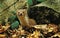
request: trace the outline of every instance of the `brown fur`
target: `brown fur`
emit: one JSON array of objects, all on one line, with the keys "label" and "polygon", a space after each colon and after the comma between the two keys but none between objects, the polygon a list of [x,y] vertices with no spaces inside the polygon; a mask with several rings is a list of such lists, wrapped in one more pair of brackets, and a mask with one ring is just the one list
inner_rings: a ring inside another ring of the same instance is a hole
[{"label": "brown fur", "polygon": [[35,20],[31,19],[28,18],[26,9],[19,9],[21,10],[17,10],[17,16],[20,21],[21,25],[29,26],[33,25],[37,25],[36,24]]}]

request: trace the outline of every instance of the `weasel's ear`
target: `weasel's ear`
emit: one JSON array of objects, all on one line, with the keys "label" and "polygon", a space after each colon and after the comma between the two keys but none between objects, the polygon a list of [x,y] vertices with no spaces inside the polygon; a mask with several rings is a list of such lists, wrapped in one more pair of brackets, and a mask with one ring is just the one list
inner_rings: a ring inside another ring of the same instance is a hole
[{"label": "weasel's ear", "polygon": [[27,9],[23,9],[25,13],[27,13]]}]

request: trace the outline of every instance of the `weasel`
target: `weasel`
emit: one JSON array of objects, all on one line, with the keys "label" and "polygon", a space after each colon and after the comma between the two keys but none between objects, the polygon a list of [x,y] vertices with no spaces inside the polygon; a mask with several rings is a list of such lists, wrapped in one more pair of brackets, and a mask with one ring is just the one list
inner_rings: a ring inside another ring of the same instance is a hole
[{"label": "weasel", "polygon": [[19,20],[21,25],[25,26],[29,26],[30,27],[34,25],[36,25],[36,24],[35,20],[31,19],[29,19],[27,13],[27,9],[19,9],[21,10],[17,10],[17,16]]}]

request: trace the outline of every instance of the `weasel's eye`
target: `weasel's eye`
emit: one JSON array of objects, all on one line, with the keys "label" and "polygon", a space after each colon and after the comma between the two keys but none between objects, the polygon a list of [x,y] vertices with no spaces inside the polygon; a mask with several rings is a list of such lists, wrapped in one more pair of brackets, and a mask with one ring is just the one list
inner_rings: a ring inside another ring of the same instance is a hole
[{"label": "weasel's eye", "polygon": [[18,12],[19,17],[20,16],[20,12]]}]

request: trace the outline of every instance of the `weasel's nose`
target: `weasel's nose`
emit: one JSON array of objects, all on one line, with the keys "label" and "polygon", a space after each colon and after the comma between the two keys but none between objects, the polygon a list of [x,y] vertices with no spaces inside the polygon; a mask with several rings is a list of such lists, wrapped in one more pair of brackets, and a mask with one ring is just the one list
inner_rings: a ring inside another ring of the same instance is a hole
[{"label": "weasel's nose", "polygon": [[22,16],[22,13],[19,15]]}]

